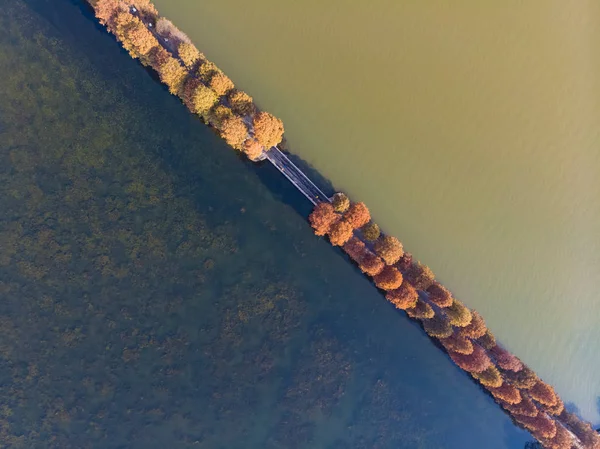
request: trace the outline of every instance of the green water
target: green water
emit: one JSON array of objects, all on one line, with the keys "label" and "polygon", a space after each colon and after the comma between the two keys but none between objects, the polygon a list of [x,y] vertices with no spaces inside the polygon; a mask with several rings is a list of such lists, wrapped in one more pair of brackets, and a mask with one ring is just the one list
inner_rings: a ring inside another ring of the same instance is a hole
[{"label": "green water", "polygon": [[336,448],[510,449],[522,447],[528,435],[513,426],[506,415],[415,326],[399,313],[328,243],[313,236],[304,219],[311,206],[269,165],[257,167],[243,161],[135,62],[91,18],[83,3],[58,0],[6,0],[0,18],[0,360],[0,447],[33,449],[202,448]]},{"label": "green water", "polygon": [[159,10],[187,32],[196,44],[263,107],[284,119],[290,150],[307,160],[339,188],[366,202],[382,227],[399,237],[416,257],[429,265],[458,298],[481,312],[499,339],[556,387],[565,400],[576,402],[586,417],[597,421],[596,401],[600,394],[600,304],[597,293],[600,289],[600,86],[597,75],[600,71],[600,4],[594,0],[507,2],[388,1],[280,1],[276,0],[201,2],[189,0],[155,0]]}]

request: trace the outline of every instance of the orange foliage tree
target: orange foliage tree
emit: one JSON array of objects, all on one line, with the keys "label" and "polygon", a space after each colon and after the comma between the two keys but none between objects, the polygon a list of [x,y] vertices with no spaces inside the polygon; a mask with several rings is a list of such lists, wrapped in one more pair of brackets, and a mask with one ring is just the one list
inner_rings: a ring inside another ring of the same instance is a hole
[{"label": "orange foliage tree", "polygon": [[519,390],[513,386],[505,382],[500,387],[494,388],[487,388],[494,397],[510,405],[515,405],[521,402],[522,398]]},{"label": "orange foliage tree", "polygon": [[391,236],[381,236],[375,243],[374,248],[376,252],[388,265],[392,265],[399,261],[404,254],[403,247],[402,243],[395,237]]},{"label": "orange foliage tree", "polygon": [[556,403],[554,405],[550,406],[545,405],[541,404],[540,405],[541,408],[551,415],[558,416],[564,411],[565,407],[564,402],[557,395],[556,399]]},{"label": "orange foliage tree", "polygon": [[454,331],[452,335],[439,341],[445,347],[447,351],[451,351],[466,355],[472,354],[473,350],[474,350],[472,342],[455,331]]},{"label": "orange foliage tree", "polygon": [[497,368],[493,365],[490,365],[488,368],[480,373],[470,373],[475,379],[479,380],[480,383],[486,387],[498,388],[503,384],[503,380],[501,375]]},{"label": "orange foliage tree", "polygon": [[413,262],[413,258],[411,253],[405,252],[404,254],[397,263],[396,266],[404,275],[412,266]]},{"label": "orange foliage tree", "polygon": [[439,307],[443,308],[451,306],[453,302],[452,294],[442,285],[438,282],[434,281],[430,287],[426,290],[429,296],[429,300],[435,304]]},{"label": "orange foliage tree", "polygon": [[[115,34],[122,43],[123,47],[128,51],[131,57],[136,58],[142,58],[148,54],[152,48],[160,45],[154,36],[139,19],[128,12],[118,12],[114,18],[114,24]],[[147,62],[148,60],[144,58],[142,62]]]},{"label": "orange foliage tree", "polygon": [[256,108],[253,101],[253,98],[245,92],[237,89],[234,89],[229,92],[228,97],[229,103],[232,110],[237,114],[243,116],[247,116],[252,114],[256,112]]},{"label": "orange foliage tree", "polygon": [[450,351],[449,354],[451,358],[459,367],[468,372],[473,373],[478,373],[484,371],[491,365],[491,361],[484,349],[478,346],[474,346],[472,354],[462,354]]},{"label": "orange foliage tree", "polygon": [[551,386],[539,379],[536,383],[528,392],[531,398],[543,405],[548,406],[552,406],[556,405],[558,399],[554,390]]},{"label": "orange foliage tree", "polygon": [[114,24],[114,19],[118,11],[122,11],[124,6],[121,0],[98,0],[94,6],[95,14],[101,24],[106,25],[111,29]]},{"label": "orange foliage tree", "polygon": [[479,313],[475,311],[471,311],[471,322],[466,326],[459,329],[458,332],[463,336],[469,338],[476,339],[482,336],[487,332],[487,328],[485,322]]},{"label": "orange foliage tree", "polygon": [[545,413],[540,412],[536,417],[529,417],[522,415],[514,415],[514,419],[532,433],[538,439],[552,438],[556,435],[557,429],[556,423]]},{"label": "orange foliage tree", "polygon": [[398,288],[402,285],[403,278],[402,274],[395,268],[390,266],[385,266],[381,272],[373,277],[373,279],[377,287],[383,290],[390,291]]},{"label": "orange foliage tree", "polygon": [[423,320],[423,327],[426,333],[430,336],[435,338],[442,339],[450,337],[453,333],[452,327],[447,318],[443,316],[438,314],[433,317],[434,318]]},{"label": "orange foliage tree", "polygon": [[261,144],[264,148],[270,148],[280,143],[284,132],[283,122],[271,114],[266,112],[257,112],[253,118],[253,128],[255,137]]},{"label": "orange foliage tree", "polygon": [[342,246],[352,237],[353,233],[353,227],[344,220],[339,220],[331,225],[328,233],[329,237],[330,243],[335,246]]},{"label": "orange foliage tree", "polygon": [[315,209],[313,211],[309,216],[309,223],[314,230],[316,235],[321,236],[326,235],[332,224],[339,220],[339,215],[335,213],[333,206],[329,203],[323,202],[316,205]]},{"label": "orange foliage tree", "polygon": [[600,437],[596,431],[592,428],[590,424],[584,421],[574,414],[566,411],[563,411],[559,418],[562,423],[572,432],[573,432],[582,443],[585,449],[595,449],[600,448]]},{"label": "orange foliage tree", "polygon": [[258,160],[263,153],[263,148],[257,140],[252,138],[245,141],[243,147],[243,151],[249,159],[254,161]]},{"label": "orange foliage tree", "polygon": [[418,290],[422,290],[424,291],[431,286],[435,278],[433,273],[429,267],[419,262],[417,263],[413,263],[409,269],[405,271],[405,278]]},{"label": "orange foliage tree", "polygon": [[463,304],[459,300],[454,299],[452,305],[443,309],[453,326],[462,327],[468,326],[472,319],[472,315],[469,309]]},{"label": "orange foliage tree", "polygon": [[221,137],[234,149],[243,150],[243,146],[248,134],[248,128],[241,116],[233,115],[223,121],[220,130]]},{"label": "orange foliage tree", "polygon": [[364,202],[352,203],[344,214],[344,218],[354,229],[358,229],[366,224],[370,221],[370,213]]},{"label": "orange foliage tree", "polygon": [[539,411],[535,404],[528,398],[526,396],[522,396],[522,398],[520,402],[516,404],[511,404],[501,401],[501,405],[512,415],[521,415],[529,417],[534,417],[538,415]]},{"label": "orange foliage tree", "polygon": [[414,307],[405,310],[408,316],[412,318],[421,320],[426,319],[430,319],[434,317],[435,313],[432,307],[428,304],[419,298],[416,303]]},{"label": "orange foliage tree", "polygon": [[335,193],[331,199],[332,204],[336,212],[342,213],[348,210],[350,205],[350,201],[348,197],[343,192]]},{"label": "orange foliage tree", "polygon": [[349,241],[344,244],[342,248],[345,253],[354,261],[358,263],[364,256],[366,252],[366,247],[364,243],[356,237],[352,237]]},{"label": "orange foliage tree", "polygon": [[386,299],[396,306],[396,308],[403,310],[411,309],[415,307],[419,298],[417,292],[410,284],[406,283],[402,283],[400,287],[394,290],[388,291],[386,295]]},{"label": "orange foliage tree", "polygon": [[384,269],[385,265],[382,259],[376,255],[368,251],[363,257],[360,262],[359,267],[364,273],[370,276],[374,276],[380,273]]},{"label": "orange foliage tree", "polygon": [[523,365],[519,359],[514,355],[509,352],[505,349],[499,346],[494,346],[490,351],[496,361],[497,364],[500,368],[516,372],[521,370],[523,367]]},{"label": "orange foliage tree", "polygon": [[361,228],[361,231],[364,238],[368,241],[373,242],[377,240],[380,237],[381,233],[379,226],[375,223],[371,222],[369,222]]},{"label": "orange foliage tree", "polygon": [[550,439],[540,438],[540,441],[545,448],[550,449],[572,449],[573,439],[570,434],[562,425],[556,424],[556,433],[554,437]]}]

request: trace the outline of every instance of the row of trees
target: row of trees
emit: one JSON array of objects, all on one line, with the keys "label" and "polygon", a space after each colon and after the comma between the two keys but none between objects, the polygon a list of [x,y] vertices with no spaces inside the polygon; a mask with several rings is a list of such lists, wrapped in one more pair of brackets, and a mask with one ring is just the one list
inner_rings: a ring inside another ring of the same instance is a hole
[{"label": "row of trees", "polygon": [[[284,130],[281,120],[266,112],[258,110],[252,98],[246,93],[235,88],[234,84],[214,63],[210,61],[194,46],[186,35],[179,30],[168,20],[159,16],[155,7],[147,0],[96,0],[93,4],[97,17],[117,38],[133,58],[138,59],[145,65],[154,69],[172,94],[179,96],[190,111],[198,115],[208,124],[217,129],[222,138],[232,147],[244,153],[252,160],[257,160],[265,151],[281,142]],[[165,48],[159,41],[157,35],[165,39],[169,48]],[[132,7],[136,7],[137,13],[132,14]],[[149,28],[148,24],[153,24],[154,32]]]},{"label": "row of trees", "polygon": [[373,223],[368,208],[362,203],[353,203],[343,193],[337,193],[327,202],[319,203],[309,217],[309,222],[318,236],[327,236],[332,244],[340,247],[379,288],[385,292],[385,297],[397,308],[405,311],[408,316],[421,322],[426,333],[440,342],[456,365],[468,373],[487,390],[512,418],[516,424],[529,430],[544,447],[551,449],[570,449],[577,438],[586,448],[600,448],[600,439],[592,427],[576,416],[565,411],[563,403],[551,386],[544,382],[518,358],[499,345],[480,314],[468,308],[454,297],[450,291],[435,279],[435,275],[429,267],[413,260],[409,253],[405,253],[401,242],[395,237],[384,235],[377,224]]}]

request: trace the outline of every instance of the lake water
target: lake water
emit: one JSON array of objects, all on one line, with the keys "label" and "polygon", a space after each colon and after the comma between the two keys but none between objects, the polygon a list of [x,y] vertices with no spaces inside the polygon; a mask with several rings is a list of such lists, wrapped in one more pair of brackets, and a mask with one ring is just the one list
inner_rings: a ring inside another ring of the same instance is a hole
[{"label": "lake water", "polygon": [[457,297],[480,311],[501,341],[555,386],[565,400],[575,402],[587,418],[598,422],[597,399],[600,395],[600,209],[600,47],[600,3],[594,0],[505,2],[492,5],[474,0],[456,3],[376,0],[368,2],[315,1],[283,2],[278,0],[201,2],[190,0],[155,0],[159,10],[186,31],[201,50],[256,99],[262,107],[283,118],[290,150],[308,161],[340,189],[367,203],[381,227],[402,239],[407,249],[430,266]]},{"label": "lake water", "polygon": [[394,310],[339,252],[313,235],[305,220],[311,206],[268,164],[258,167],[242,160],[134,61],[93,20],[83,2],[64,0],[5,0],[0,18],[0,333],[0,446],[31,449],[289,448],[294,449],[418,448],[425,449],[521,449],[529,434],[514,427],[507,416],[412,323]]}]

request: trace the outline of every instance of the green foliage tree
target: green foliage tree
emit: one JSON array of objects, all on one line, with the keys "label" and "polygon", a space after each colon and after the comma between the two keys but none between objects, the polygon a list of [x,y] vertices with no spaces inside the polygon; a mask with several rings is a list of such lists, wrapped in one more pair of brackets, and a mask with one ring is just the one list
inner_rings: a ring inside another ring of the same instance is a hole
[{"label": "green foliage tree", "polygon": [[348,197],[343,193],[339,192],[335,193],[331,199],[332,204],[337,213],[343,213],[347,211],[350,205],[350,201]]},{"label": "green foliage tree", "polygon": [[380,237],[381,233],[379,226],[375,223],[371,222],[369,222],[361,228],[361,231],[363,236],[367,241],[374,242]]},{"label": "green foliage tree", "polygon": [[414,307],[405,310],[408,316],[412,318],[421,320],[426,319],[430,319],[434,317],[435,313],[432,307],[428,304],[419,298],[416,303]]},{"label": "green foliage tree", "polygon": [[503,380],[499,371],[494,365],[490,365],[488,368],[480,373],[472,373],[471,375],[476,379],[483,385],[487,387],[491,387],[495,388],[499,387],[503,384]]},{"label": "green foliage tree", "polygon": [[423,326],[425,331],[429,336],[440,339],[448,338],[453,334],[453,330],[451,325],[447,318],[440,314],[436,314],[433,318],[429,319],[423,321]]},{"label": "green foliage tree", "polygon": [[484,347],[486,349],[490,350],[496,346],[496,341],[495,336],[491,333],[492,332],[488,329],[485,334],[477,339],[477,343]]},{"label": "green foliage tree", "polygon": [[454,299],[452,305],[443,309],[453,326],[464,327],[468,325],[471,321],[472,315],[469,309],[463,304],[459,300]]},{"label": "green foliage tree", "polygon": [[404,273],[406,279],[418,290],[424,291],[431,286],[435,278],[434,274],[429,267],[419,262],[417,263],[413,263],[409,269]]}]

